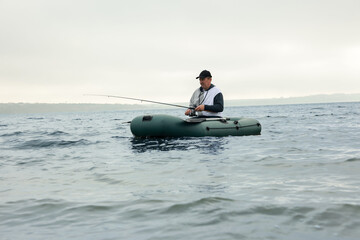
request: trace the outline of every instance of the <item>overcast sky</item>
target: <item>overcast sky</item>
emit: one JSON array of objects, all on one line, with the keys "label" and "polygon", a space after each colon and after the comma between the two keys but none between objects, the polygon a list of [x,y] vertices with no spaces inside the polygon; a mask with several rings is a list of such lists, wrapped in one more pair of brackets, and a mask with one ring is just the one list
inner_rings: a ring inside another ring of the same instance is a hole
[{"label": "overcast sky", "polygon": [[210,70],[213,76],[213,83],[221,89],[226,99],[239,99],[285,97],[329,93],[360,93],[360,0],[261,0],[257,1],[227,0],[112,0],[70,0],[0,0],[0,102],[20,102],[81,103],[85,102],[112,103],[130,103],[124,100],[84,96],[88,93],[107,94],[174,102],[188,101],[199,82],[194,78],[204,69]]}]

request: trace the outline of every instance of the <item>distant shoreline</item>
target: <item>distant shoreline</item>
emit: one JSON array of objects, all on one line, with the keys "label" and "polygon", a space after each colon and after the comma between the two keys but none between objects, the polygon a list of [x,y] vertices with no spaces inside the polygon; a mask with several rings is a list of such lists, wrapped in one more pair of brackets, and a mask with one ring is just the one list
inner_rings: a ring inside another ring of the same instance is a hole
[{"label": "distant shoreline", "polygon": [[[42,113],[65,112],[86,112],[109,111],[139,110],[156,109],[165,109],[170,107],[161,105],[149,104],[103,104],[81,103],[0,103],[0,114],[9,114],[32,113]],[[263,99],[249,99],[229,100],[225,100],[225,106],[229,107],[240,106],[250,106],[273,105],[303,104],[320,103],[333,103],[356,102],[360,102],[360,94],[323,94],[321,95],[315,95],[300,97],[279,98]],[[176,103],[186,107],[187,103]]]}]

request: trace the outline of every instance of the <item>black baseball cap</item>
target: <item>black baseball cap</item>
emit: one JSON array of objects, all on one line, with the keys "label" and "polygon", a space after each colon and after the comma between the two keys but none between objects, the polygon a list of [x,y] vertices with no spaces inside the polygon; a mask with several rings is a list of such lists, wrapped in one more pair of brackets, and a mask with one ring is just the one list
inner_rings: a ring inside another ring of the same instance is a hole
[{"label": "black baseball cap", "polygon": [[207,77],[212,77],[211,73],[207,70],[203,70],[199,75],[199,76],[195,78],[197,79],[203,79]]}]

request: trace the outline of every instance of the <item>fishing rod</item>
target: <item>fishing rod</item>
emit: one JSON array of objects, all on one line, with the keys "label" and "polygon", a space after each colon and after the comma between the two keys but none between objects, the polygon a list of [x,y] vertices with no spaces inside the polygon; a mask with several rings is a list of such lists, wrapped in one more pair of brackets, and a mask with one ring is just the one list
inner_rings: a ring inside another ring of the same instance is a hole
[{"label": "fishing rod", "polygon": [[177,107],[189,109],[193,110],[195,109],[194,107],[190,107],[174,104],[167,103],[154,101],[150,100],[142,99],[127,97],[119,96],[109,95],[91,94],[86,94],[84,95],[91,96],[100,96],[116,98],[126,99],[130,100],[134,100],[143,102],[147,102],[151,103],[160,104],[164,105]]}]

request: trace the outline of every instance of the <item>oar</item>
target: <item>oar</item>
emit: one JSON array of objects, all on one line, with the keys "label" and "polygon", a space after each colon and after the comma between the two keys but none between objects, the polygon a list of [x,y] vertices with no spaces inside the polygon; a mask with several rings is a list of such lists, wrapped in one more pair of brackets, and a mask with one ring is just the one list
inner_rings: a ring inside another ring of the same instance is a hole
[{"label": "oar", "polygon": [[200,123],[206,121],[224,121],[224,122],[228,120],[230,120],[230,118],[189,118],[184,120],[185,122],[194,123]]}]

